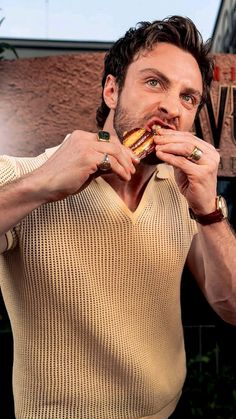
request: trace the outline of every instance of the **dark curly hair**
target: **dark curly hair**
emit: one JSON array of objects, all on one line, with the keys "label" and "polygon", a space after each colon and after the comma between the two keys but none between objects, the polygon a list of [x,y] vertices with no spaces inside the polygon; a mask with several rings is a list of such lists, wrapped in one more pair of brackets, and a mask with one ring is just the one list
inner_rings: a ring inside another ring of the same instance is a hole
[{"label": "dark curly hair", "polygon": [[[209,39],[205,44],[201,35],[192,21],[188,18],[180,16],[172,16],[165,19],[151,22],[139,22],[135,28],[130,28],[123,37],[118,40],[105,55],[104,66],[104,70],[102,80],[102,89],[104,87],[107,76],[110,74],[114,76],[118,85],[119,91],[121,91],[124,83],[128,67],[140,51],[147,50],[151,51],[157,43],[164,42],[172,44],[192,54],[199,66],[202,75],[203,83],[203,99],[198,110],[202,107],[208,97],[210,86],[213,76],[213,72],[214,64],[213,59],[210,53],[211,43]],[[109,109],[106,104],[102,96],[102,101],[100,106],[97,110],[96,117],[98,127],[102,128],[109,113]]]}]

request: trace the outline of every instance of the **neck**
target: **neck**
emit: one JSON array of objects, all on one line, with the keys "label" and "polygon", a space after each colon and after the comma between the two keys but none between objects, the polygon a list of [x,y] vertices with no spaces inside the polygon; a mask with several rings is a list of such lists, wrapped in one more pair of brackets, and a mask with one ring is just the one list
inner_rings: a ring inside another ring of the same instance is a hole
[{"label": "neck", "polygon": [[103,177],[110,185],[116,192],[125,203],[131,211],[134,211],[137,207],[141,199],[148,181],[154,172],[157,166],[147,166],[141,163],[136,167],[136,173],[132,177],[130,181],[125,181],[121,179],[115,174],[104,174]]}]

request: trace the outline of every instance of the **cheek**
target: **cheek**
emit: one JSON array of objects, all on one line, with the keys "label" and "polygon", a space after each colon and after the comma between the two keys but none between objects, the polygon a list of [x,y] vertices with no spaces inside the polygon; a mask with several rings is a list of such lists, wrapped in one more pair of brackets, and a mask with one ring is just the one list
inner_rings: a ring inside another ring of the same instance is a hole
[{"label": "cheek", "polygon": [[127,110],[129,112],[136,108],[137,101],[137,97],[136,97],[131,93],[132,94],[125,95],[121,98],[121,102],[122,108]]},{"label": "cheek", "polygon": [[193,129],[195,119],[196,115],[196,112],[192,113],[191,113],[184,111],[183,111],[181,119],[180,130],[183,131],[192,131]]},{"label": "cheek", "polygon": [[122,90],[120,94],[120,98],[119,99],[122,106],[128,110],[135,109],[139,109],[143,106],[145,106],[145,103],[147,99],[146,96],[145,98],[142,91],[140,91],[140,87],[136,85],[136,84],[132,82],[133,83],[126,83]]}]

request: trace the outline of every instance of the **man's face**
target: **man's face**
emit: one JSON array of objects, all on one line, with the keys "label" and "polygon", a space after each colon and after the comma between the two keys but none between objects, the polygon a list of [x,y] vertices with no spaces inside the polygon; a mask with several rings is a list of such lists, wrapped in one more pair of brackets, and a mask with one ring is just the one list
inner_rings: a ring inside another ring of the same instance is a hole
[{"label": "man's face", "polygon": [[157,124],[167,128],[183,131],[188,131],[192,129],[193,124],[202,93],[202,76],[198,65],[194,57],[190,54],[171,44],[165,43],[160,43],[155,46],[152,51],[146,51],[141,54],[129,65],[123,88],[120,93],[114,116],[114,127],[119,138],[122,139],[124,132],[134,128],[150,126],[150,125]]}]

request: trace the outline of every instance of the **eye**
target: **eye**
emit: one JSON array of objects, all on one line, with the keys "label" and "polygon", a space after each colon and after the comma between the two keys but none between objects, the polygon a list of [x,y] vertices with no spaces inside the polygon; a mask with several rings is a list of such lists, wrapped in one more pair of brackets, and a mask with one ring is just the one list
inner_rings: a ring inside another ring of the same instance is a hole
[{"label": "eye", "polygon": [[150,79],[146,82],[148,86],[152,87],[156,87],[160,86],[161,82],[160,84],[159,80],[155,79]]},{"label": "eye", "polygon": [[199,105],[199,101],[194,95],[190,94],[182,94],[182,98],[185,103],[190,107],[197,107]]},{"label": "eye", "polygon": [[186,102],[193,104],[195,103],[195,98],[191,95],[187,94],[183,94],[182,97]]}]

